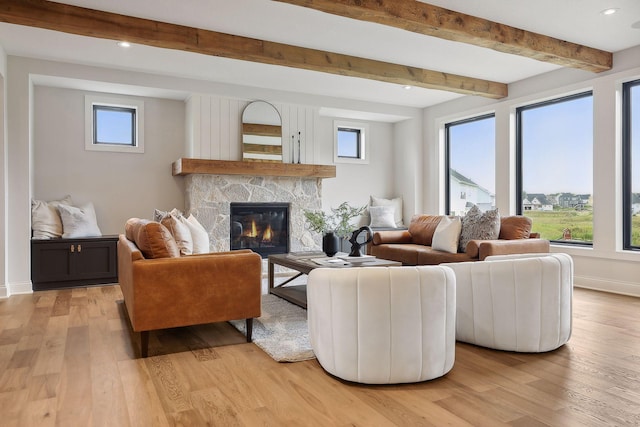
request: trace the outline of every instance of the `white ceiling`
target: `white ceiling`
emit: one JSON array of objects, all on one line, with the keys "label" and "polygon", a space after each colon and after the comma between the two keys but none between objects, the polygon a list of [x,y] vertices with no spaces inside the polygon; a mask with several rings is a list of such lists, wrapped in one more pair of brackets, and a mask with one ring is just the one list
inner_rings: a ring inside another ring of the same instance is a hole
[{"label": "white ceiling", "polygon": [[[507,83],[555,70],[558,66],[487,49],[425,36],[381,25],[354,20],[273,1],[257,0],[75,0],[60,2],[89,8],[306,47]],[[33,28],[0,23],[0,43],[8,54],[206,80],[272,89],[416,107],[430,106],[462,96],[454,93],[416,88],[407,91],[399,85],[296,69],[207,56],[192,53],[135,45],[128,49],[119,48],[113,41],[71,35]],[[481,0],[430,0],[428,3],[584,45],[613,52],[640,45],[640,0]],[[618,13],[607,17],[600,13],[604,8],[619,8]]]}]

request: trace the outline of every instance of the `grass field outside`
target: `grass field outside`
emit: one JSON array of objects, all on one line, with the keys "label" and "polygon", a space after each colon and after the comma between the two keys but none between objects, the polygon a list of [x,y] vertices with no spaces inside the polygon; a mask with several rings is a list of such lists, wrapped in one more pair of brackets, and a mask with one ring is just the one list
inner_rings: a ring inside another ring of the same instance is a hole
[{"label": "grass field outside", "polygon": [[[590,207],[583,210],[577,210],[569,208],[565,209],[556,209],[552,211],[527,211],[523,214],[533,220],[532,231],[540,233],[541,237],[545,239],[562,241],[565,228],[571,231],[571,239],[566,241],[591,243],[593,239],[593,212]],[[632,246],[640,246],[640,216],[637,215],[632,217]]]}]

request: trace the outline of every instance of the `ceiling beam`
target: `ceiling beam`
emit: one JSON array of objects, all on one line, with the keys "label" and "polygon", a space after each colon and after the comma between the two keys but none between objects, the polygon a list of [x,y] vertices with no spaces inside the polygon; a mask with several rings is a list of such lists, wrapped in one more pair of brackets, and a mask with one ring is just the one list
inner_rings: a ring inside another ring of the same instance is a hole
[{"label": "ceiling beam", "polygon": [[34,27],[91,37],[118,40],[126,40],[133,43],[163,48],[180,50],[221,57],[296,68],[412,86],[454,92],[467,95],[476,95],[497,99],[507,96],[507,84],[402,65],[283,44],[168,23],[133,17],[42,0],[1,0],[0,5],[0,22]]},{"label": "ceiling beam", "polygon": [[454,11],[414,0],[275,0],[282,2],[359,20],[382,24],[425,35],[474,45],[555,64],[565,67],[570,67],[598,73],[612,69],[613,58],[612,53],[569,42]]}]

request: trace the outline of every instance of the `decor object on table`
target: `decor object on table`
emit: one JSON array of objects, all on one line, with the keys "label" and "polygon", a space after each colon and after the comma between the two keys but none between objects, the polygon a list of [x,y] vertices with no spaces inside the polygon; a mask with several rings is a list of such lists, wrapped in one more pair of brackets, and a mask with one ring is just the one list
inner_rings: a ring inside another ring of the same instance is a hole
[{"label": "decor object on table", "polygon": [[[323,211],[304,210],[304,215],[311,230],[323,234],[323,250],[328,256],[332,256],[336,254],[340,245],[339,239],[346,239],[351,233],[353,229],[352,220],[362,214],[366,207],[364,206],[357,208],[350,206],[347,202],[343,202],[336,208],[331,208],[331,214]],[[338,248],[334,251],[333,244],[336,238],[329,236],[327,237],[328,251],[325,251],[324,247],[325,237],[330,233],[334,234],[338,239]]]},{"label": "decor object on table", "polygon": [[[253,331],[253,342],[277,362],[297,362],[316,358],[309,342],[309,335],[307,323],[307,310],[290,303],[275,295],[267,294],[262,296],[262,315],[254,320]],[[245,322],[241,320],[233,320],[229,322],[239,331],[245,333]]]},{"label": "decor object on table", "polygon": [[433,379],[444,375],[452,369],[454,363],[455,347],[456,288],[454,272],[447,266],[419,266],[415,267],[358,267],[346,269],[318,268],[310,272],[307,283],[307,303],[310,342],[318,361],[327,372],[345,380],[371,384],[385,384],[418,382]]},{"label": "decor object on table", "polygon": [[[351,250],[348,257],[362,257],[363,255],[361,251],[361,247],[371,242],[373,238],[373,233],[372,229],[368,226],[361,226],[360,229],[353,231],[352,235],[349,241],[351,244]],[[367,232],[367,240],[363,242],[357,242],[358,236],[363,232]]]},{"label": "decor object on table", "polygon": [[327,256],[332,257],[339,251],[340,245],[340,238],[332,231],[326,231],[322,238],[322,250]]},{"label": "decor object on table", "polygon": [[565,344],[571,336],[572,317],[573,262],[569,255],[562,253],[508,255],[487,257],[485,261],[445,264],[455,272],[457,299],[456,340],[499,350],[522,352],[544,352],[553,350]]},{"label": "decor object on table", "polygon": [[549,253],[550,242],[544,239],[540,239],[538,233],[530,233],[532,222],[530,218],[523,216],[500,217],[500,233],[497,239],[485,240],[470,240],[464,250],[460,250],[456,253],[437,249],[433,247],[434,236],[440,222],[445,216],[437,215],[418,214],[414,215],[407,230],[374,231],[373,242],[369,245],[369,253],[377,258],[401,262],[405,265],[435,265],[448,262],[480,261],[491,255],[497,255],[527,253]]},{"label": "decor object on table", "polygon": [[133,332],[140,332],[142,358],[147,356],[149,331],[153,330],[240,319],[246,319],[247,342],[251,342],[252,319],[260,316],[261,274],[261,256],[249,250],[243,250],[187,256],[181,256],[177,245],[168,229],[158,222],[133,218],[125,224],[125,234],[118,236],[118,277]]}]

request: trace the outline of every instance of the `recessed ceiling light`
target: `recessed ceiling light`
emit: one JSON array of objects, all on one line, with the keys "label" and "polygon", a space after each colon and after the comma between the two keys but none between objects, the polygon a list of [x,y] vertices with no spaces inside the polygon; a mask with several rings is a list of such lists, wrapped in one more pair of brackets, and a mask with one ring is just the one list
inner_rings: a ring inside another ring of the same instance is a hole
[{"label": "recessed ceiling light", "polygon": [[130,47],[131,45],[129,42],[125,41],[120,41],[116,44],[121,47],[126,48]]},{"label": "recessed ceiling light", "polygon": [[609,9],[602,10],[600,13],[603,15],[612,15],[618,12],[619,10],[619,8],[607,8]]},{"label": "recessed ceiling light", "polygon": [[402,87],[406,90],[408,90],[412,89],[412,86],[408,85],[406,85]]}]

